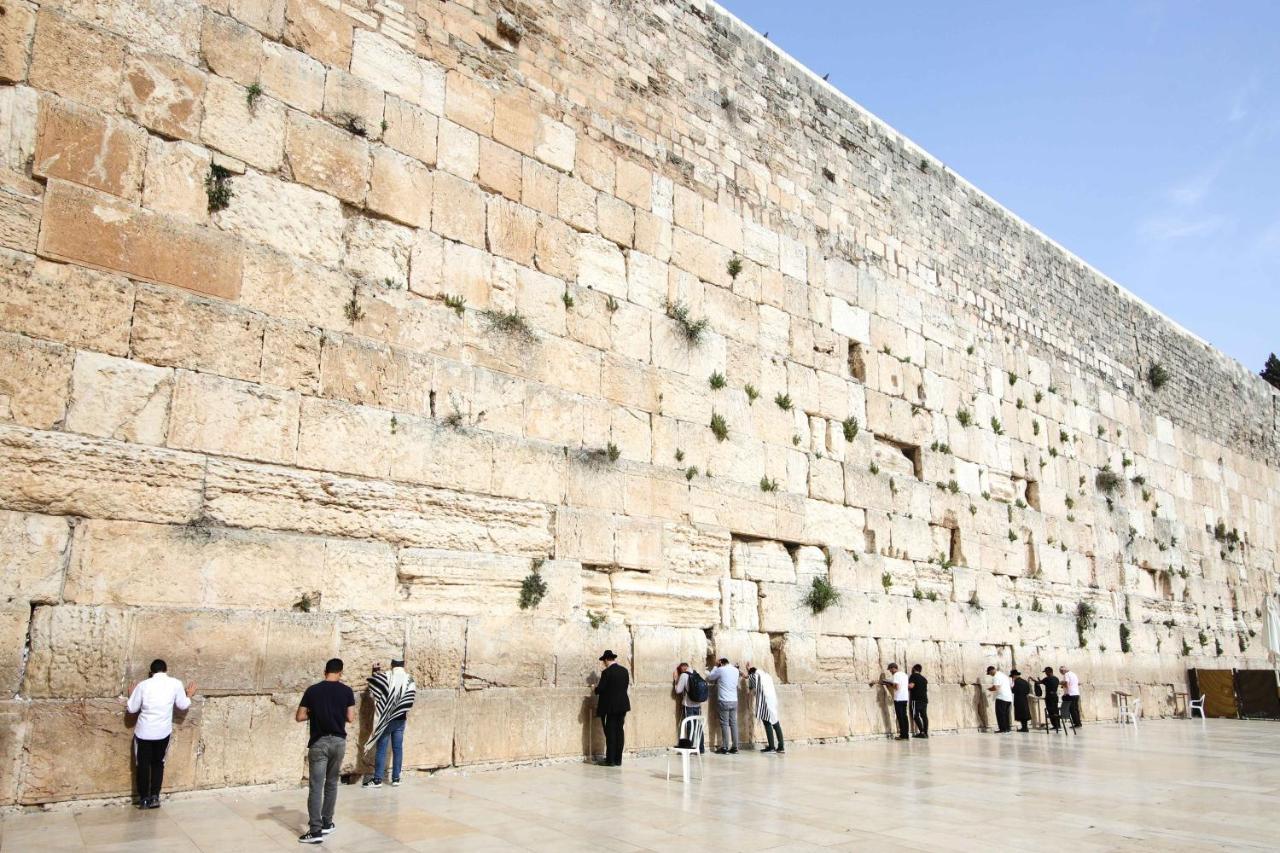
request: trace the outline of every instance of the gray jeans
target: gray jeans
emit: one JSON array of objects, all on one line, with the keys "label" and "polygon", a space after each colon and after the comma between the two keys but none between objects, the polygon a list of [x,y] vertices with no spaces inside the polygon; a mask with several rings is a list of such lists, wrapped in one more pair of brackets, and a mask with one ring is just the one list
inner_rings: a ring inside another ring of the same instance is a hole
[{"label": "gray jeans", "polygon": [[340,772],[346,746],[345,738],[327,734],[318,739],[308,750],[309,778],[308,811],[310,832],[318,832],[325,826],[333,823]]},{"label": "gray jeans", "polygon": [[731,703],[717,700],[717,708],[721,733],[720,747],[724,749],[738,749],[738,735],[737,702]]}]

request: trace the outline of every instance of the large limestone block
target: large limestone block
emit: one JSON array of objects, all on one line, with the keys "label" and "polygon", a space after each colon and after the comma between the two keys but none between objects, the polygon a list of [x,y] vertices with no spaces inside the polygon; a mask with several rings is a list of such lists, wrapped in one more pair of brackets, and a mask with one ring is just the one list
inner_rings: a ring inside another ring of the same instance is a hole
[{"label": "large limestone block", "polygon": [[134,285],[125,278],[68,265],[37,261],[33,264],[29,256],[0,251],[0,328],[67,344],[118,355],[127,354],[134,293]]},{"label": "large limestone block", "polygon": [[71,399],[66,421],[66,430],[135,443],[159,445],[164,443],[173,387],[173,373],[171,369],[153,367],[139,362],[83,351],[77,354],[71,380]]},{"label": "large limestone block", "polygon": [[[35,701],[27,707],[27,738],[24,747],[25,759],[19,801],[25,805],[74,799],[129,795],[133,785],[129,744],[132,736],[132,720],[127,723],[124,710],[116,699],[69,701]],[[166,759],[165,790],[184,790],[194,786],[195,745],[200,722],[202,700],[197,699],[188,712],[176,714],[174,735],[170,743]],[[77,762],[65,761],[65,746],[70,743],[76,744]]]},{"label": "large limestone block", "polygon": [[353,20],[338,10],[326,5],[318,0],[288,0],[285,10],[285,23],[284,36],[286,43],[329,65],[344,69],[350,65],[353,37]]},{"label": "large limestone block", "polygon": [[61,594],[63,566],[70,536],[70,528],[65,518],[13,512],[0,512],[0,603],[53,603]]},{"label": "large limestone block", "polygon": [[551,547],[550,514],[544,505],[450,492],[433,488],[353,479],[229,461],[211,461],[206,480],[207,510],[212,518],[240,527],[263,527],[341,537],[372,539],[423,547],[529,556],[545,556]]},{"label": "large limestone block", "polygon": [[257,677],[257,690],[274,692],[301,690],[314,681],[328,659],[337,656],[340,645],[339,617],[333,614],[302,612],[274,612],[267,619],[265,651]]},{"label": "large limestone block", "polygon": [[801,695],[805,725],[805,735],[811,739],[830,739],[848,737],[853,733],[853,712],[849,688],[835,685],[815,685],[807,684],[802,687]]},{"label": "large limestone block", "polygon": [[[414,612],[446,613],[464,616],[514,614],[519,610],[520,589],[523,581],[534,569],[534,562],[525,556],[469,552],[428,548],[403,548],[399,554],[398,577],[408,596],[401,608]],[[547,594],[535,610],[557,616],[567,615],[580,601],[580,563],[567,560],[543,561],[537,568],[547,586]]]},{"label": "large limestone block", "polygon": [[248,693],[256,690],[268,640],[268,615],[261,612],[245,611],[173,609],[132,610],[133,622],[125,663],[127,685],[147,678],[151,661],[159,657],[166,661],[171,675],[189,684],[195,683],[204,694],[222,691]]},{"label": "large limestone block", "polygon": [[324,565],[319,587],[324,609],[330,611],[371,610],[385,609],[404,597],[398,585],[396,551],[393,546],[382,543],[331,539],[325,542]]},{"label": "large limestone block", "polygon": [[194,782],[197,787],[209,787],[277,783],[294,783],[307,777],[306,759],[307,725],[295,722],[294,715],[301,696],[295,692],[269,695],[237,695],[208,697],[202,703]]},{"label": "large limestone block", "polygon": [[115,607],[84,607],[61,605],[37,607],[31,617],[31,646],[23,686],[23,695],[39,698],[57,697],[68,698],[117,696],[125,689],[125,663],[133,619],[131,612]]},{"label": "large limestone block", "polygon": [[404,766],[413,769],[432,769],[450,766],[453,760],[453,746],[456,708],[459,694],[456,690],[434,689],[423,689],[423,681],[417,681],[418,688],[413,709],[409,715],[404,734]]},{"label": "large limestone block", "polygon": [[462,685],[462,675],[466,650],[467,623],[463,618],[430,614],[410,616],[407,621],[407,638],[405,648],[406,667],[412,672],[419,688],[447,688],[455,690]]},{"label": "large limestone block", "polygon": [[41,429],[50,429],[63,420],[67,405],[67,392],[70,378],[72,353],[64,347],[14,334],[0,333],[0,421],[11,421],[21,425]]},{"label": "large limestone block", "polygon": [[[6,8],[6,26],[0,37],[0,81],[9,82],[21,82],[26,79],[32,40],[36,22],[37,6],[23,2],[16,2]],[[4,801],[6,788],[0,787],[0,801]]]},{"label": "large limestone block", "polygon": [[595,628],[587,621],[578,617],[561,623],[555,630],[554,642],[557,688],[581,690],[595,688],[601,667],[599,659],[604,650],[610,649],[618,654],[620,663],[631,669],[633,684],[636,678],[633,660],[632,636],[626,625],[609,620]]},{"label": "large limestone block", "polygon": [[21,770],[21,763],[23,744],[27,734],[27,727],[25,721],[26,703],[21,701],[0,701],[0,805],[10,805],[16,801]]},{"label": "large limestone block", "polygon": [[129,122],[109,117],[67,101],[50,98],[41,100],[35,157],[31,173],[46,178],[57,178],[80,184],[136,202],[140,199],[144,163],[147,146],[145,130]]},{"label": "large limestone block", "polygon": [[45,10],[38,18],[29,74],[30,84],[40,90],[52,91],[83,104],[105,110],[113,110],[118,96],[124,57],[125,40],[99,29],[91,27],[53,11]]},{"label": "large limestone block", "polygon": [[285,153],[295,180],[354,204],[358,204],[363,200],[368,182],[369,162],[368,145],[361,137],[325,122],[312,119],[300,113],[291,111],[288,116],[285,135]]},{"label": "large limestone block", "polygon": [[53,179],[46,193],[39,248],[41,256],[76,262],[228,299],[235,299],[240,289],[241,261],[238,242],[226,235],[193,226],[188,222],[136,208],[110,196]]},{"label": "large limestone block", "polygon": [[374,152],[369,188],[368,201],[369,208],[411,226],[424,228],[431,225],[433,186],[440,180],[422,163],[391,148],[377,147]]},{"label": "large limestone block", "polygon": [[318,112],[323,104],[325,80],[325,69],[320,63],[305,54],[273,42],[263,42],[263,59],[259,79],[264,92],[304,112]]},{"label": "large limestone block", "polygon": [[[341,565],[327,562],[323,539],[226,529],[201,525],[175,526],[93,520],[77,525],[64,595],[66,600],[84,604],[126,604],[171,606],[244,607],[288,610],[305,596],[324,607],[327,593],[333,583],[326,574],[341,571]],[[152,571],[162,565],[168,582],[156,584]]]},{"label": "large limestone block", "polygon": [[[27,641],[29,624],[32,614],[30,606],[25,602],[0,604],[0,666],[0,695],[11,696],[18,693],[21,685]],[[5,758],[0,753],[0,763]],[[0,777],[4,773],[0,769]]]},{"label": "large limestone block", "polygon": [[[501,475],[496,464],[497,451],[494,438],[482,433],[458,430],[445,426],[433,419],[402,418],[403,425],[397,427],[389,461],[391,479],[454,488],[468,491],[534,499],[546,497],[535,488],[531,494],[513,486],[530,457],[537,455],[534,450],[523,446],[508,449],[503,455]],[[547,473],[543,467],[535,465],[535,473],[545,477]]]},{"label": "large limestone block", "polygon": [[716,526],[681,523],[669,523],[664,526],[664,539],[663,548],[669,569],[677,572],[714,577],[728,576],[730,572],[731,535],[726,528]]},{"label": "large limestone block", "polygon": [[143,195],[143,206],[158,212],[169,214],[200,224],[208,221],[208,199],[205,183],[210,170],[211,158],[210,153],[193,144],[179,141],[169,142],[153,137],[148,140],[147,162]]},{"label": "large limestone block", "polygon": [[631,629],[635,648],[633,664],[631,670],[635,684],[670,684],[676,667],[680,662],[688,663],[701,672],[705,671],[708,657],[707,638],[704,632],[697,628],[674,628],[659,626],[637,626]]},{"label": "large limestone block", "polygon": [[121,106],[128,115],[144,126],[168,137],[196,140],[203,116],[203,99],[206,83],[205,75],[192,67],[161,54],[130,52],[125,63],[121,93]]},{"label": "large limestone block", "polygon": [[682,627],[710,627],[719,621],[719,590],[716,581],[702,581],[679,575],[625,570],[609,574],[614,612],[633,625],[655,624]]},{"label": "large limestone block", "polygon": [[431,226],[433,231],[448,239],[458,241],[477,248],[486,248],[486,212],[485,195],[477,185],[448,173],[438,172],[433,175]]},{"label": "large limestone block", "polygon": [[[381,663],[385,669],[391,659],[404,659],[409,670],[416,675],[420,664],[407,655],[406,647],[410,621],[405,617],[380,615],[365,613],[345,613],[340,616],[339,626],[341,642],[338,656],[344,661],[346,680],[358,691],[371,673],[374,663]],[[317,678],[323,670],[323,660],[316,663],[315,674]]]},{"label": "large limestone block", "polygon": [[630,694],[632,710],[625,718],[625,746],[628,751],[669,747],[675,743],[682,714],[677,700],[672,693],[669,686],[634,686]]},{"label": "large limestone block", "polygon": [[351,73],[368,81],[386,92],[423,107],[438,116],[444,115],[446,83],[444,69],[435,63],[418,57],[402,48],[386,36],[359,28],[355,33],[352,49]]},{"label": "large limestone block", "polygon": [[493,688],[460,693],[457,703],[454,746],[454,762],[460,766],[495,761],[523,760],[544,757],[547,753],[549,702],[556,694],[546,690],[530,688]]},{"label": "large limestone block", "polygon": [[[587,689],[558,689],[553,691],[547,691],[547,748],[549,756],[603,756],[605,748],[602,725],[595,715],[595,698]],[[632,733],[628,730],[628,739]]]},{"label": "large limestone block", "polygon": [[[264,171],[270,172],[278,169],[283,161],[286,107],[273,97],[261,94],[255,97],[253,106],[249,106],[249,89],[220,77],[209,77],[204,94],[201,140],[204,144]],[[234,208],[240,196],[240,181],[236,179]]]},{"label": "large limestone block", "polygon": [[250,381],[258,380],[262,359],[263,317],[218,300],[189,295],[167,288],[143,287],[138,290],[132,324],[131,344],[133,358],[163,366],[178,367]]},{"label": "large limestone block", "polygon": [[716,627],[713,632],[709,652],[709,658],[716,660],[727,658],[745,673],[748,664],[771,673],[775,672],[770,640],[767,634],[742,630]]},{"label": "large limestone block", "polygon": [[[229,207],[214,215],[215,222],[226,231],[240,236],[250,243],[261,243],[279,251],[332,266],[341,260],[345,222],[340,201],[332,196],[301,185],[284,181],[252,170],[233,179],[235,194]],[[236,264],[237,284],[239,268]]]},{"label": "large limestone block", "polygon": [[371,405],[414,414],[430,413],[431,364],[423,357],[384,345],[326,333],[321,354],[321,391],[324,397],[335,397],[353,403]]},{"label": "large limestone block", "polygon": [[297,449],[300,397],[297,393],[186,371],[179,371],[173,397],[168,443],[171,447],[268,462],[292,462]]},{"label": "large limestone block", "polygon": [[14,427],[0,427],[0,508],[99,518],[128,518],[185,523],[195,517],[199,505],[204,463],[200,456],[57,433],[34,432]]},{"label": "large limestone block", "polygon": [[726,627],[755,631],[760,630],[760,609],[757,583],[753,581],[721,578],[721,624]]},{"label": "large limestone block", "polygon": [[733,543],[731,561],[731,569],[733,577],[747,580],[780,583],[795,583],[796,579],[795,563],[787,548],[780,542],[764,540],[755,541],[739,540]]},{"label": "large limestone block", "polygon": [[557,623],[555,619],[537,617],[527,613],[508,616],[469,619],[467,630],[466,658],[463,674],[464,684],[469,690],[499,687],[546,687],[554,685],[556,664],[555,633]]}]

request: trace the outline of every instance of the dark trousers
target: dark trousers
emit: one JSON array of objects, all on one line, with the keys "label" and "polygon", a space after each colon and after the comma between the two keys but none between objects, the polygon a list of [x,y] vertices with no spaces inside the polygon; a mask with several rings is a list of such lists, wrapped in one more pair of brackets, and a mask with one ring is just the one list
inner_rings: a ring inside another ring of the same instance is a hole
[{"label": "dark trousers", "polygon": [[1010,721],[1012,702],[997,699],[995,703],[998,732],[1007,732],[1011,731],[1011,725]]},{"label": "dark trousers", "polygon": [[780,723],[770,723],[762,721],[767,740],[768,749],[775,749],[775,732],[776,734],[776,749],[780,751],[784,750],[783,732]]},{"label": "dark trousers", "polygon": [[310,832],[319,832],[324,827],[333,823],[340,772],[346,748],[346,739],[335,735],[324,735],[308,748],[309,780],[308,805],[309,828]]},{"label": "dark trousers", "polygon": [[914,723],[918,734],[924,735],[928,735],[928,716],[927,714],[928,700],[916,700],[911,703],[912,714]]},{"label": "dark trousers", "polygon": [[908,701],[894,701],[895,712],[899,733],[899,737],[904,738],[909,737],[908,707]]},{"label": "dark trousers", "polygon": [[602,716],[602,722],[606,743],[606,761],[617,765],[621,765],[624,746],[624,723],[626,712],[620,713],[609,713]]},{"label": "dark trousers", "polygon": [[1080,696],[1064,696],[1062,700],[1063,704],[1063,713],[1069,713],[1071,721],[1073,727],[1077,728],[1081,726],[1081,720],[1079,703],[1080,701]]},{"label": "dark trousers", "polygon": [[1059,729],[1061,720],[1058,701],[1058,697],[1046,697],[1045,706],[1045,711],[1048,723],[1055,731]]},{"label": "dark trousers", "polygon": [[156,740],[148,740],[135,737],[134,742],[137,790],[140,800],[157,797],[160,793],[163,779],[165,760],[170,737]]}]

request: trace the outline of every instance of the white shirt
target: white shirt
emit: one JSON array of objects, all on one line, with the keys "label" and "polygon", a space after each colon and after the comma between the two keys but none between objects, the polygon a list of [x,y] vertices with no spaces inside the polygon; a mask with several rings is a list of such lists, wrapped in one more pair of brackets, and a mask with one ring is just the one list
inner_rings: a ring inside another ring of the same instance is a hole
[{"label": "white shirt", "polygon": [[139,714],[135,732],[136,737],[143,740],[161,740],[171,735],[173,730],[172,722],[174,709],[185,710],[190,707],[190,699],[186,694],[181,680],[169,677],[165,672],[155,674],[139,683],[129,698],[127,708],[129,713]]},{"label": "white shirt", "polygon": [[724,703],[736,704],[738,699],[738,685],[740,678],[740,672],[733,664],[715,667],[706,677],[706,680],[717,684],[717,701]]},{"label": "white shirt", "polygon": [[1072,671],[1067,671],[1064,676],[1064,680],[1066,689],[1065,696],[1076,697],[1080,696],[1079,685],[1079,680],[1077,675]]},{"label": "white shirt", "polygon": [[900,671],[893,674],[891,680],[894,687],[894,701],[909,701],[909,682],[908,675],[904,672]]},{"label": "white shirt", "polygon": [[993,677],[994,685],[996,688],[996,698],[998,701],[1013,702],[1013,695],[1011,689],[1011,678],[1005,673],[997,671]]}]

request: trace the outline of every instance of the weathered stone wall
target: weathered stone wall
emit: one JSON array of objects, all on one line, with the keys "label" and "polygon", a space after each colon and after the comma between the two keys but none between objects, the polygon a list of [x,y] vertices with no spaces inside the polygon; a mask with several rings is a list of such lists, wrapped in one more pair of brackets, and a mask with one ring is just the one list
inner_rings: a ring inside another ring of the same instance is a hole
[{"label": "weathered stone wall", "polygon": [[[1089,716],[1109,716],[1112,688],[1141,693],[1147,714],[1167,714],[1188,666],[1261,666],[1259,601],[1276,586],[1280,413],[1275,392],[1067,254],[705,2],[254,0],[0,0],[0,804],[118,795],[130,786],[121,694],[157,655],[204,693],[178,729],[167,781],[179,789],[299,779],[304,731],[290,719],[300,690],[337,653],[358,686],[373,660],[406,654],[423,690],[407,742],[413,768],[584,754],[593,743],[588,684],[601,648],[618,649],[637,677],[629,744],[663,746],[672,738],[671,666],[716,652],[778,672],[788,735],[825,739],[886,731],[889,714],[872,682],[887,659],[923,663],[932,678],[936,728],[974,727],[986,719],[980,676],[987,663],[1070,664],[1084,677]],[[842,597],[821,615],[803,604],[815,578],[827,578]],[[520,584],[536,565],[549,590],[536,609],[519,609]],[[492,328],[490,311],[525,317],[531,336]],[[667,303],[707,326],[690,345]],[[1095,607],[1097,624],[1077,630],[1078,603]],[[1109,496],[1097,484],[1105,465],[1121,479]],[[1170,376],[1158,390],[1145,377],[1157,362]],[[219,184],[231,190],[223,210],[209,202]]]}]

